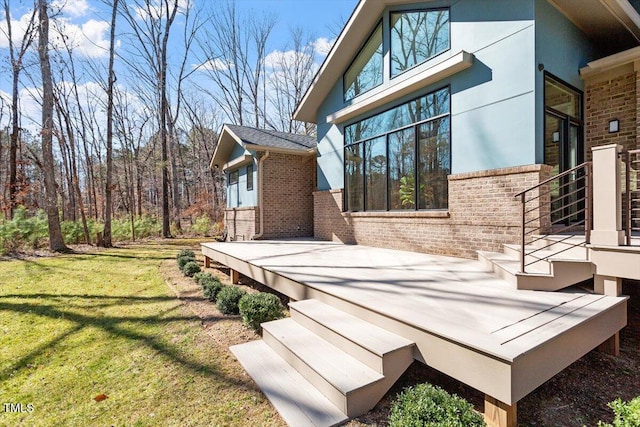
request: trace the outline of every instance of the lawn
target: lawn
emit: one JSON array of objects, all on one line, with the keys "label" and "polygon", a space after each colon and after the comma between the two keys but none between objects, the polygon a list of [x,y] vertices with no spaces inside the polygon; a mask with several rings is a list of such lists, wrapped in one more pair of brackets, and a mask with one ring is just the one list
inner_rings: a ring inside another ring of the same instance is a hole
[{"label": "lawn", "polygon": [[70,255],[0,261],[0,426],[108,426],[115,425],[140,426],[282,425],[282,421],[228,352],[228,343],[211,340],[209,328],[245,328],[237,318],[211,316],[204,321],[179,300],[163,278],[162,269],[174,265],[178,249],[194,245],[193,241],[174,241],[170,243],[150,243]]}]

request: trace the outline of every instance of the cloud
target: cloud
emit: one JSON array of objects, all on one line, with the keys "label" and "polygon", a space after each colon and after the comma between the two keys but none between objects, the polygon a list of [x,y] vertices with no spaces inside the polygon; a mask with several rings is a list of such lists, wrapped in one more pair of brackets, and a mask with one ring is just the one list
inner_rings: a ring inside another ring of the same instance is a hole
[{"label": "cloud", "polygon": [[[137,6],[134,8],[136,16],[139,20],[145,20],[150,16],[154,19],[158,19],[166,15],[164,6],[164,2],[161,0],[151,0],[149,4],[144,7]],[[178,12],[182,13],[193,6],[192,0],[178,0]],[[171,5],[170,6],[170,10],[172,10]]]},{"label": "cloud", "polygon": [[55,30],[51,35],[52,42],[57,48],[64,49],[64,40],[75,52],[87,57],[96,58],[108,56],[109,43],[108,34],[111,25],[106,21],[100,21],[91,19],[80,25],[73,24],[66,20],[62,19],[55,22]]},{"label": "cloud", "polygon": [[313,47],[315,52],[320,55],[325,56],[328,54],[336,40],[334,39],[330,40],[324,37],[322,37],[312,42]]},{"label": "cloud", "polygon": [[233,64],[224,61],[218,58],[213,58],[215,59],[208,60],[203,63],[198,65],[194,64],[193,69],[208,71],[222,71],[227,70],[233,68]]},{"label": "cloud", "polygon": [[72,17],[81,17],[87,14],[90,9],[88,2],[85,0],[54,0],[51,4],[52,8]]},{"label": "cloud", "polygon": [[[15,45],[19,45],[21,40],[23,39],[28,27],[32,14],[29,12],[23,15],[17,20],[13,19],[11,20],[12,38]],[[4,18],[0,23],[0,48],[9,48],[9,41],[7,37],[8,30],[7,23]]]},{"label": "cloud", "polygon": [[310,59],[308,54],[304,52],[298,52],[294,50],[283,51],[275,50],[268,54],[265,58],[265,66],[272,69],[286,67],[291,67],[297,63],[301,63],[306,61]]}]

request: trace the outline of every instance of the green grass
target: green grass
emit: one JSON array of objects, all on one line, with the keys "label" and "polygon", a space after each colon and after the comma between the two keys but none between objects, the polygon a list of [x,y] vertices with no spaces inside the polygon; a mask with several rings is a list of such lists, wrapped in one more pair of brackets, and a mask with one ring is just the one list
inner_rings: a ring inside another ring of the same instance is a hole
[{"label": "green grass", "polygon": [[[104,250],[96,253],[0,262],[0,426],[157,426],[266,425],[282,424],[261,394],[257,393],[226,348],[209,339],[199,320],[177,300],[160,275],[159,266],[165,259],[174,261],[179,247],[165,244],[148,244],[120,249]],[[4,403],[33,404],[33,412],[7,412]],[[103,393],[109,398],[97,403],[93,397]]]}]

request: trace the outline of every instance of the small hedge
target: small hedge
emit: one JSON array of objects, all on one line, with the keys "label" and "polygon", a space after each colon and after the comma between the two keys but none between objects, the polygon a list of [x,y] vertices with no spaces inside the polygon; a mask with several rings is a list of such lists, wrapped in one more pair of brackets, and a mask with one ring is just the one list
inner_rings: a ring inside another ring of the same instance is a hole
[{"label": "small hedge", "polygon": [[203,282],[207,280],[213,280],[214,278],[210,273],[204,272],[201,271],[193,275],[193,278],[198,285],[203,286]]},{"label": "small hedge", "polygon": [[209,299],[209,301],[215,302],[219,293],[224,286],[220,281],[212,277],[210,278],[205,278],[201,281],[201,285],[203,289],[203,293],[205,297]]},{"label": "small hedge", "polygon": [[279,319],[284,317],[284,308],[279,298],[272,294],[260,292],[251,294],[244,295],[240,300],[238,304],[239,312],[245,324],[257,332],[261,330],[260,324],[266,322]]},{"label": "small hedge", "polygon": [[195,258],[193,257],[187,256],[184,256],[177,258],[177,262],[180,269],[180,270],[184,270],[185,265],[190,262],[195,262]]},{"label": "small hedge", "polygon": [[614,417],[613,424],[609,424],[601,422],[598,423],[598,427],[640,427],[640,395],[628,402],[624,402],[619,398],[614,401],[609,403],[608,406],[613,410],[615,415]]},{"label": "small hedge", "polygon": [[194,259],[195,259],[195,254],[193,250],[187,249],[183,249],[179,251],[176,257],[176,259],[178,259],[182,257],[188,257]]},{"label": "small hedge", "polygon": [[440,388],[426,383],[407,388],[397,396],[390,411],[389,422],[389,427],[433,427],[437,426],[456,427],[469,427],[486,426],[482,416],[474,411],[472,406],[465,400],[455,395],[451,395]]},{"label": "small hedge", "polygon": [[192,277],[197,273],[201,272],[200,266],[194,261],[188,261],[184,266],[182,270],[184,275],[188,277]]},{"label": "small hedge", "polygon": [[246,293],[245,291],[236,286],[224,286],[219,292],[216,299],[217,303],[217,308],[224,314],[239,314],[238,304],[240,300]]}]

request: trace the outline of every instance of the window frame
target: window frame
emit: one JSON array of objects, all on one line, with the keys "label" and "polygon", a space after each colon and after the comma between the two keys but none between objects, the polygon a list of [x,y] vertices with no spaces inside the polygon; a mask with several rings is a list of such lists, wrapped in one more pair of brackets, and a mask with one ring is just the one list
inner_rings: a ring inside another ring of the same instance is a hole
[{"label": "window frame", "polygon": [[[385,31],[384,20],[380,19],[367,36],[364,42],[360,47],[345,70],[342,74],[342,88],[343,102],[348,102],[384,84],[385,47]],[[376,32],[379,26],[381,32],[382,58],[382,66],[380,83],[372,87],[349,98],[347,97],[346,76],[347,72],[349,71],[365,48],[368,43]]]},{"label": "window frame", "polygon": [[253,167],[253,163],[252,163],[246,166],[246,172],[247,178],[246,187],[247,191],[253,191],[254,187],[253,178],[253,172],[254,174]]},{"label": "window frame", "polygon": [[[414,186],[419,185],[419,127],[424,124],[445,118],[449,119],[448,133],[449,147],[449,162],[450,174],[452,167],[452,157],[451,94],[451,85],[448,84],[420,95],[412,99],[391,107],[372,115],[360,119],[345,125],[342,128],[343,135],[345,135],[345,129],[349,126],[382,114],[425,97],[446,89],[449,97],[449,112],[440,114],[403,126],[395,128],[343,145],[343,192],[344,192],[342,212],[388,212],[392,213],[413,212],[421,211],[423,212],[444,211],[448,210],[448,206],[444,208],[420,209],[418,191],[414,191],[414,209],[403,209],[391,210],[389,202],[389,135],[398,132],[413,128],[414,134]],[[363,163],[366,157],[366,150],[365,143],[381,137],[385,137],[386,157],[386,210],[367,210],[367,200],[366,165],[362,166],[362,181],[361,185],[363,193],[362,202],[362,211],[357,211],[349,210],[348,202],[350,198],[349,191],[347,184],[346,152],[348,147],[350,147],[362,144]]]},{"label": "window frame", "polygon": [[[389,21],[388,35],[389,33],[389,47],[388,51],[389,63],[389,79],[392,80],[414,69],[439,56],[451,50],[451,14],[450,7],[435,7],[431,8],[422,8],[403,10],[393,10],[388,12]],[[393,73],[392,64],[393,38],[391,32],[392,28],[391,23],[391,15],[394,14],[406,13],[423,12],[431,12],[434,11],[448,11],[448,26],[447,24],[448,39],[449,43],[447,48],[404,70],[394,75]]]}]

